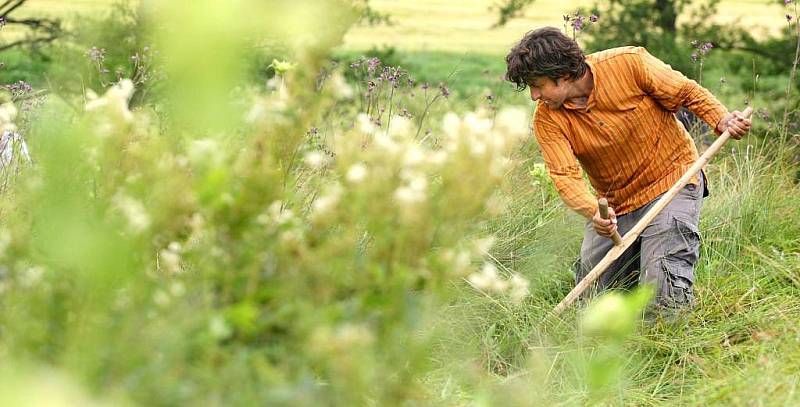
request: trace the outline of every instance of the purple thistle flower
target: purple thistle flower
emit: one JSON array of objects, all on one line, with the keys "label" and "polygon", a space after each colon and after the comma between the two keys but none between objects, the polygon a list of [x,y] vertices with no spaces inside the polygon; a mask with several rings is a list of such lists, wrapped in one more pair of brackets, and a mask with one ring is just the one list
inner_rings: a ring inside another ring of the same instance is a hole
[{"label": "purple thistle flower", "polygon": [[0,28],[4,27],[7,23],[7,21],[5,17],[0,17]]},{"label": "purple thistle flower", "polygon": [[784,4],[787,5],[791,4],[792,2],[792,0],[784,0]]},{"label": "purple thistle flower", "polygon": [[571,24],[573,28],[577,31],[581,31],[583,27],[584,21],[584,17],[579,15],[574,19],[573,19]]},{"label": "purple thistle flower", "polygon": [[442,96],[444,96],[445,98],[449,97],[450,93],[450,91],[444,84],[440,84],[439,87]]},{"label": "purple thistle flower", "polygon": [[373,91],[376,87],[377,86],[375,82],[370,80],[367,85],[368,85],[367,93],[369,93]]},{"label": "purple thistle flower", "polygon": [[374,57],[367,61],[368,63],[368,72],[370,73],[374,73],[377,68],[381,63],[381,62],[378,58]]},{"label": "purple thistle flower", "polygon": [[787,22],[791,22],[793,18],[793,16],[789,14],[786,14],[786,18]]},{"label": "purple thistle flower", "polygon": [[593,14],[589,16],[589,21],[593,23],[597,22],[599,18],[597,15]]},{"label": "purple thistle flower", "polygon": [[31,85],[24,81],[20,81],[13,83],[3,86],[11,92],[12,99],[15,99],[29,95],[34,91]]},{"label": "purple thistle flower", "polygon": [[695,52],[694,51],[691,55],[691,58],[693,62],[696,62],[698,59],[699,58],[697,53]]},{"label": "purple thistle flower", "polygon": [[409,79],[408,77],[407,82],[408,87],[413,87],[415,84],[414,80],[410,78]]}]

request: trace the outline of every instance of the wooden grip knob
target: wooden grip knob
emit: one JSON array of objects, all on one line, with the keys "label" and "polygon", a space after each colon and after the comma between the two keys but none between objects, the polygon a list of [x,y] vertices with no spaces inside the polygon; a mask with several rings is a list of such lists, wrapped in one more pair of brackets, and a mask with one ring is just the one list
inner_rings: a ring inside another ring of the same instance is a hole
[{"label": "wooden grip knob", "polygon": [[609,218],[608,209],[608,203],[607,199],[603,197],[604,198],[599,198],[598,202],[600,214],[603,219],[607,219]]},{"label": "wooden grip knob", "polygon": [[[598,199],[598,203],[600,215],[603,219],[609,219],[608,208],[608,202],[606,198],[603,197]],[[621,245],[622,241],[621,237],[618,232],[614,232],[614,233],[611,237],[615,245]]]}]

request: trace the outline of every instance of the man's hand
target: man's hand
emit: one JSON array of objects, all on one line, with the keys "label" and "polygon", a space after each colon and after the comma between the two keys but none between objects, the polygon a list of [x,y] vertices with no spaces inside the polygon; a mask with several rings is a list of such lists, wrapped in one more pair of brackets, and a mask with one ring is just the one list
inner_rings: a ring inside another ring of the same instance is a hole
[{"label": "man's hand", "polygon": [[749,132],[751,125],[751,120],[744,117],[741,111],[733,111],[722,118],[718,124],[716,130],[718,134],[721,134],[727,130],[732,138],[738,140],[740,139]]},{"label": "man's hand", "polygon": [[608,210],[609,219],[603,219],[600,214],[599,210],[596,212],[592,219],[593,226],[597,234],[606,237],[611,237],[613,233],[617,231],[617,219],[613,208],[609,207]]}]

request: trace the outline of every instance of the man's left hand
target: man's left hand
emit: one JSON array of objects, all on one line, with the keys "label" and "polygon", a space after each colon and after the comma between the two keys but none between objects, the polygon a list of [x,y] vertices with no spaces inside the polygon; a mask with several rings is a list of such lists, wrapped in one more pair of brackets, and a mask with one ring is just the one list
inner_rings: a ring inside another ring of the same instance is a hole
[{"label": "man's left hand", "polygon": [[732,138],[738,140],[748,133],[751,127],[751,120],[744,117],[743,113],[739,111],[733,111],[722,118],[718,124],[716,129],[718,134],[721,134],[727,130]]}]

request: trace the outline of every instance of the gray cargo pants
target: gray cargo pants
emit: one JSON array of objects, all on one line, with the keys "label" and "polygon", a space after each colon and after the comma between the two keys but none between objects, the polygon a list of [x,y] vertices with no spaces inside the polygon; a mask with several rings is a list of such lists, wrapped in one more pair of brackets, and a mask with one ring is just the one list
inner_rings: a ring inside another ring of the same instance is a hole
[{"label": "gray cargo pants", "polygon": [[[592,287],[581,296],[584,300],[601,291],[617,288],[630,289],[639,284],[652,283],[655,288],[655,305],[659,308],[675,309],[693,306],[693,294],[694,268],[699,256],[700,241],[699,228],[699,215],[704,195],[705,181],[704,176],[699,176],[700,185],[688,184],[679,193],[642,233],[631,247],[602,274]],[[579,281],[598,264],[614,244],[610,238],[597,235],[590,219],[586,224],[580,259],[576,263],[576,281]],[[617,217],[618,231],[623,236],[638,222],[661,196],[632,212]]]}]

